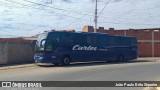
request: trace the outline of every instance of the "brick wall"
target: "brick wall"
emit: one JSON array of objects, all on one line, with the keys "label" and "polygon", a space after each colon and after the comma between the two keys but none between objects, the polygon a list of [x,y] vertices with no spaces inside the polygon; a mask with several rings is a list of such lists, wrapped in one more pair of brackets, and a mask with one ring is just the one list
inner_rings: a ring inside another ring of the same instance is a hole
[{"label": "brick wall", "polygon": [[22,38],[0,38],[0,42],[30,42],[32,40],[26,40]]}]

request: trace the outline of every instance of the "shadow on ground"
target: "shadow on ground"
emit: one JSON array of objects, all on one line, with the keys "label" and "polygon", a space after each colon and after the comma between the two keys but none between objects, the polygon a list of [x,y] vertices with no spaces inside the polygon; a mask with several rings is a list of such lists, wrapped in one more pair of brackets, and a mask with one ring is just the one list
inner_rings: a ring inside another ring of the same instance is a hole
[{"label": "shadow on ground", "polygon": [[119,64],[123,64],[136,63],[140,63],[151,62],[155,62],[157,61],[149,60],[129,60],[131,61],[119,62],[109,62],[101,61],[87,62],[79,62],[71,63],[71,64],[67,66],[65,66],[57,65],[59,66],[55,65],[38,65],[41,67],[47,67],[45,68],[50,67],[79,67],[90,66],[103,65],[110,65],[114,64],[112,65]]}]

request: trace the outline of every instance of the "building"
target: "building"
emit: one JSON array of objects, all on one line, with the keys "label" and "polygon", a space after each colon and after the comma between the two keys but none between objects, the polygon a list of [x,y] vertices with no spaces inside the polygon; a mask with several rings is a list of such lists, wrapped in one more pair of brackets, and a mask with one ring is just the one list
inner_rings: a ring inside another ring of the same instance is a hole
[{"label": "building", "polygon": [[[138,41],[138,56],[143,57],[160,57],[160,28],[156,28],[142,29],[131,29],[115,30],[114,28],[104,29],[104,27],[99,27],[97,30],[97,32],[106,33],[113,35],[128,36],[132,36],[137,37]],[[84,32],[94,32],[94,30],[93,26],[83,26],[85,27],[81,30]]]}]

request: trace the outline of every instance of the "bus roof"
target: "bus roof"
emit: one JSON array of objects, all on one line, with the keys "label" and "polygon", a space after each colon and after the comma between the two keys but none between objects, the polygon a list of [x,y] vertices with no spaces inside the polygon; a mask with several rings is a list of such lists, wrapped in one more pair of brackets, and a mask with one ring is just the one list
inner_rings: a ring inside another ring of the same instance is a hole
[{"label": "bus roof", "polygon": [[96,33],[90,32],[76,32],[64,31],[51,31],[49,32],[45,32],[48,33],[52,33],[56,32],[63,33],[78,33],[91,34],[99,34],[108,35],[110,34],[97,32]]},{"label": "bus roof", "polygon": [[119,37],[126,37],[135,38],[137,37],[131,36],[126,36],[114,35],[109,34],[105,33],[97,32],[96,33],[92,32],[73,32],[67,31],[69,32],[65,31],[52,31],[48,32],[43,32],[46,33],[52,33],[56,32],[61,33],[79,33],[86,34],[99,35],[105,35]]}]

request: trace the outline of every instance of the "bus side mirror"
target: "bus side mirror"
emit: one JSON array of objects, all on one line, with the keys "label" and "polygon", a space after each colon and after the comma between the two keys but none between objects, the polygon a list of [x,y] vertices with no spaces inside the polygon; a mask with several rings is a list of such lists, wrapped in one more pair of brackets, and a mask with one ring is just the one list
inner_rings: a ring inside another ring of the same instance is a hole
[{"label": "bus side mirror", "polygon": [[33,48],[37,42],[37,40],[34,40],[30,42],[29,46]]},{"label": "bus side mirror", "polygon": [[32,40],[34,41],[31,41],[29,46],[31,47],[33,52],[35,52],[37,50],[37,46],[36,45],[38,41],[36,40]]},{"label": "bus side mirror", "polygon": [[46,42],[46,39],[42,39],[44,40],[41,40],[40,45],[40,47],[44,47]]}]

